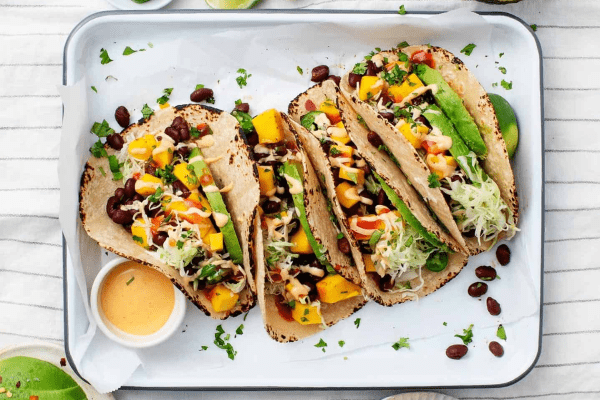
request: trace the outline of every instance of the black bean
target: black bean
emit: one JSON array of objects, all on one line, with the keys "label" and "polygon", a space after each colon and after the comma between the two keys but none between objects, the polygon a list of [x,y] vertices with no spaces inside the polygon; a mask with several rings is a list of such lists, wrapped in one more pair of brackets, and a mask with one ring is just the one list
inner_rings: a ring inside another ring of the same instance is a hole
[{"label": "black bean", "polygon": [[144,197],[141,195],[137,193],[133,196],[132,200],[133,199],[135,201],[140,201],[140,202],[144,200]]},{"label": "black bean", "polygon": [[367,63],[367,67],[366,76],[375,76],[380,72],[382,71],[382,68],[375,65],[375,63],[370,60],[368,60]]},{"label": "black bean", "polygon": [[394,113],[392,112],[386,111],[383,111],[379,112],[380,117],[381,116],[389,122],[393,122],[394,118]]},{"label": "black bean", "polygon": [[395,280],[389,275],[387,274],[379,280],[379,286],[380,290],[385,291],[383,292],[389,291],[393,289],[395,285]]},{"label": "black bean", "polygon": [[381,188],[378,194],[377,201],[377,205],[384,205],[385,201],[387,197],[385,191],[382,189]]},{"label": "black bean", "polygon": [[148,175],[156,176],[156,172],[157,168],[152,164],[150,163],[146,165],[144,169],[145,173],[150,174]]},{"label": "black bean", "polygon": [[343,237],[339,239],[338,238],[337,243],[338,249],[344,254],[349,254],[351,253],[351,249],[350,244],[347,238]]},{"label": "black bean", "polygon": [[241,103],[236,105],[234,109],[235,110],[246,113],[249,113],[249,104],[247,103]]},{"label": "black bean", "polygon": [[362,77],[363,76],[354,73],[350,73],[348,77],[348,82],[351,87],[356,88],[357,84],[361,81]]},{"label": "black bean", "polygon": [[117,133],[114,133],[107,136],[107,142],[110,147],[116,150],[121,150],[124,144],[124,140],[121,135]]},{"label": "black bean", "polygon": [[173,182],[172,186],[175,194],[183,198],[187,198],[189,197],[191,193],[190,191],[181,181],[177,180],[178,181]]},{"label": "black bean", "polygon": [[424,117],[422,116],[420,116],[415,119],[415,122],[419,122],[428,127],[429,128],[431,128],[431,126],[428,120]]},{"label": "black bean", "polygon": [[487,292],[488,286],[486,283],[478,282],[474,282],[476,283],[471,284],[468,289],[468,294],[472,297],[479,297],[483,295]]},{"label": "black bean", "polygon": [[170,137],[172,138],[175,143],[176,144],[180,142],[181,140],[179,132],[180,131],[170,126],[165,129],[164,133]]},{"label": "black bean", "polygon": [[161,231],[154,235],[153,236],[153,242],[158,246],[162,246],[168,237],[168,234],[165,232]]},{"label": "black bean", "polygon": [[467,346],[459,344],[457,345],[453,345],[448,347],[446,351],[447,358],[448,357],[457,360],[462,358],[463,357],[467,354],[468,350]]},{"label": "black bean", "polygon": [[212,89],[206,88],[200,88],[191,93],[190,98],[191,102],[201,102],[214,97],[214,93]]},{"label": "black bean", "polygon": [[125,192],[123,188],[119,188],[115,190],[114,195],[115,196],[120,200],[118,201],[122,201],[124,200]]},{"label": "black bean", "polygon": [[382,145],[383,145],[383,142],[380,136],[376,133],[372,131],[370,131],[367,136],[367,138],[370,144],[377,148]]},{"label": "black bean", "polygon": [[279,212],[280,208],[280,203],[273,201],[267,200],[263,205],[263,211],[267,214],[273,214]]},{"label": "black bean", "polygon": [[136,194],[135,187],[136,179],[132,178],[129,178],[126,182],[124,188],[125,199],[130,199],[134,197]]},{"label": "black bean", "polygon": [[490,314],[494,316],[500,315],[501,311],[501,307],[499,303],[494,299],[492,297],[488,297],[486,302],[487,308]]},{"label": "black bean", "polygon": [[253,130],[253,131],[247,134],[246,136],[248,143],[248,145],[253,146],[257,145],[258,143],[258,137],[257,133]]},{"label": "black bean", "polygon": [[501,344],[495,341],[491,341],[489,345],[489,349],[492,354],[497,357],[502,357],[504,353],[504,352],[503,348]]},{"label": "black bean", "polygon": [[489,266],[481,266],[476,268],[475,273],[478,278],[485,281],[491,281],[495,279],[497,275],[496,271],[493,267]]},{"label": "black bean", "polygon": [[316,82],[321,82],[325,80],[329,75],[329,67],[325,65],[319,65],[321,66],[314,67],[312,70],[312,74],[311,81]]},{"label": "black bean", "polygon": [[510,261],[510,259],[511,253],[509,248],[506,244],[502,244],[497,248],[496,252],[496,256],[498,260],[498,261],[502,266],[506,266]]},{"label": "black bean", "polygon": [[186,125],[184,127],[180,127],[179,130],[179,134],[180,140],[184,142],[189,140],[190,138],[190,133],[189,128],[186,123]]},{"label": "black bean", "polygon": [[119,209],[120,202],[120,198],[117,196],[112,196],[107,200],[106,211],[108,215],[112,218],[113,213],[118,209]]},{"label": "black bean", "polygon": [[341,81],[341,77],[335,75],[331,75],[326,79],[334,81],[336,84],[337,85],[339,86]]},{"label": "black bean", "polygon": [[121,210],[119,209],[114,211],[111,218],[115,223],[123,225],[130,223],[133,221],[132,215],[127,211]]},{"label": "black bean", "polygon": [[126,107],[122,106],[120,106],[116,109],[115,114],[115,118],[119,125],[124,128],[128,127],[130,123],[130,115]]}]

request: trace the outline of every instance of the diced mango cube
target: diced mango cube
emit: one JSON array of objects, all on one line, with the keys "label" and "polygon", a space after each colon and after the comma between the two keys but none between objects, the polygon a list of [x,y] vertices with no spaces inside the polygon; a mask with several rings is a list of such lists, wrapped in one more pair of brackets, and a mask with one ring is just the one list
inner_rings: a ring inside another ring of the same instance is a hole
[{"label": "diced mango cube", "polygon": [[357,190],[355,186],[347,182],[341,182],[335,189],[338,200],[342,206],[346,208],[350,208],[356,204],[359,200]]},{"label": "diced mango cube", "polygon": [[292,235],[289,241],[294,244],[290,248],[290,252],[297,254],[312,254],[313,252],[312,246],[310,244],[307,236],[303,228],[301,226],[297,231],[297,232]]},{"label": "diced mango cube", "polygon": [[201,207],[198,206],[198,204],[194,204],[195,207],[207,212],[212,212],[211,206],[205,196],[204,196],[197,190],[194,191],[193,190],[189,196],[188,196],[187,200],[191,201],[195,203],[199,203]]},{"label": "diced mango cube", "polygon": [[151,157],[153,149],[157,147],[157,143],[153,135],[144,135],[143,137],[136,139],[129,144],[128,149],[128,153],[134,158],[140,160],[147,160]]},{"label": "diced mango cube", "polygon": [[141,218],[137,218],[134,222],[131,227],[131,231],[133,240],[140,246],[145,248],[149,247],[144,220]]},{"label": "diced mango cube", "polygon": [[199,179],[195,176],[194,171],[188,168],[188,164],[186,162],[175,165],[173,173],[189,190],[193,190],[197,189],[200,185]]},{"label": "diced mango cube", "polygon": [[164,151],[162,151],[159,153],[151,155],[154,162],[158,167],[163,168],[171,163],[173,159],[173,149],[169,148]]},{"label": "diced mango cube", "polygon": [[363,76],[361,79],[359,91],[359,96],[360,100],[364,101],[369,99],[373,97],[379,93],[383,88],[383,81],[379,82],[380,78],[376,76]]},{"label": "diced mango cube", "polygon": [[[419,88],[424,86],[420,79],[418,78],[416,74],[410,74],[404,82],[399,86],[392,86],[388,89],[388,93],[390,97],[394,97],[394,101],[398,102],[407,97],[414,91]],[[396,96],[398,96],[400,100],[396,101]]]},{"label": "diced mango cube", "polygon": [[345,279],[341,275],[337,274],[335,275],[330,275],[319,281],[316,285],[320,300],[325,303],[336,303],[361,294],[361,287]]},{"label": "diced mango cube", "polygon": [[284,135],[282,120],[279,112],[274,109],[270,109],[253,118],[252,122],[258,135],[259,143],[262,144],[278,143],[283,141]]},{"label": "diced mango cube", "polygon": [[352,158],[352,157],[354,150],[352,147],[344,145],[332,145],[330,148],[329,152],[330,156],[338,158],[348,158],[351,160],[349,161],[344,163],[344,164],[349,166],[353,163]]},{"label": "diced mango cube", "polygon": [[341,121],[341,118],[340,113],[335,104],[332,100],[328,99],[326,100],[320,105],[319,110],[325,113],[330,121],[332,125],[336,124]]},{"label": "diced mango cube", "polygon": [[303,325],[316,324],[322,324],[322,318],[317,305],[303,304],[297,301],[292,311],[292,316],[294,320]]},{"label": "diced mango cube", "polygon": [[[417,149],[421,148],[424,136],[428,132],[427,127],[423,126],[419,126],[415,129],[411,128],[411,123],[404,123],[400,126],[399,130],[412,145]],[[426,132],[423,128],[425,128]]]},{"label": "diced mango cube", "polygon": [[210,243],[210,235],[213,234],[218,233],[216,229],[209,218],[204,218],[199,221],[195,223],[199,228],[202,240],[205,243]]},{"label": "diced mango cube", "polygon": [[365,272],[376,272],[376,269],[373,261],[372,260],[372,256],[369,254],[362,254],[363,261],[365,266]]},{"label": "diced mango cube", "polygon": [[331,130],[331,134],[330,135],[331,139],[342,144],[347,144],[350,140],[350,138],[343,124],[344,123],[340,121],[333,127],[328,128],[328,131]]},{"label": "diced mango cube", "polygon": [[152,175],[145,173],[141,178],[136,181],[135,186],[135,191],[142,196],[146,197],[155,193],[159,187],[162,187],[162,180],[159,178]]},{"label": "diced mango cube", "polygon": [[350,181],[360,186],[364,184],[365,178],[365,174],[364,170],[355,168],[340,168],[339,173],[339,177],[346,180]]},{"label": "diced mango cube", "polygon": [[211,290],[207,296],[216,312],[222,312],[230,310],[235,306],[239,298],[239,294],[235,293],[223,285],[222,284],[218,284]]},{"label": "diced mango cube", "polygon": [[268,197],[274,195],[276,192],[276,183],[274,170],[272,166],[258,166],[259,179],[260,189],[260,195]]},{"label": "diced mango cube", "polygon": [[214,252],[218,252],[223,250],[223,233],[219,232],[220,233],[213,233],[209,235],[210,249]]}]

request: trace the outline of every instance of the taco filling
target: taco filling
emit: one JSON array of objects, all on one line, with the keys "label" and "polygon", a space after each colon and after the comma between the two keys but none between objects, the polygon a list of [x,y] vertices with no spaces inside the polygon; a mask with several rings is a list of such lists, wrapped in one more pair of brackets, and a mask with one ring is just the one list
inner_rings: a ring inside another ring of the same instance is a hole
[{"label": "taco filling", "polygon": [[[346,131],[335,103],[327,98],[317,109],[302,116],[301,123],[319,140],[324,151],[329,158],[335,183],[336,196],[341,206],[352,236],[357,241],[365,266],[365,271],[377,282],[381,291],[415,293],[423,286],[424,281],[421,277],[421,269],[425,267],[436,272],[442,271],[448,263],[448,248],[434,235],[428,232],[414,216],[397,194],[373,171],[367,163],[356,151],[356,147]],[[411,287],[410,281],[418,277],[420,282],[417,287]]]},{"label": "taco filling", "polygon": [[222,199],[221,192],[228,192],[228,187],[218,189],[208,166],[217,159],[204,159],[201,149],[209,147],[214,143],[210,126],[206,124],[191,126],[179,115],[166,130],[147,134],[136,139],[132,133],[124,137],[125,143],[114,159],[123,169],[123,187],[117,189],[107,204],[107,212],[110,218],[130,232],[133,240],[155,257],[176,270],[194,290],[203,290],[216,312],[231,310],[238,301],[240,292],[246,287],[246,275],[242,265],[242,251],[229,214]]},{"label": "taco filling", "polygon": [[401,133],[415,149],[429,170],[428,184],[430,188],[440,187],[448,204],[457,226],[465,237],[475,237],[480,244],[484,241],[496,241],[502,232],[508,240],[518,231],[513,213],[501,196],[499,186],[482,170],[477,158],[484,157],[487,151],[475,124],[457,96],[434,68],[434,61],[429,53],[417,52],[410,57],[400,52],[382,52],[368,57],[367,61],[355,65],[349,77],[349,84],[354,88],[354,94],[370,106]]},{"label": "taco filling", "polygon": [[263,232],[264,253],[268,293],[277,296],[276,303],[280,315],[288,321],[295,321],[303,325],[323,324],[324,320],[321,311],[321,303],[336,303],[362,294],[360,287],[348,281],[338,274],[328,260],[327,251],[315,238],[308,223],[305,205],[304,174],[302,154],[294,141],[285,137],[282,118],[277,110],[269,110],[252,119],[256,133],[248,138],[250,143],[254,143],[253,152],[258,165],[260,188],[261,224]]}]

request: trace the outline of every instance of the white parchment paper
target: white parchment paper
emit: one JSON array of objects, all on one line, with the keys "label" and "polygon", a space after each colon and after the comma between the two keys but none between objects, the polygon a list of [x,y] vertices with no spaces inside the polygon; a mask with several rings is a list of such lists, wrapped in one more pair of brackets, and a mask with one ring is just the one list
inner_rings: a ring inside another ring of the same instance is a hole
[{"label": "white parchment paper", "polygon": [[[184,326],[171,340],[152,349],[131,351],[111,342],[98,331],[89,312],[89,289],[96,273],[109,257],[82,230],[78,212],[78,195],[81,172],[95,138],[89,131],[93,122],[105,119],[115,128],[114,111],[121,104],[128,108],[134,120],[141,117],[140,109],[146,103],[154,107],[164,88],[174,88],[170,101],[172,105],[187,103],[196,83],[214,89],[217,109],[231,110],[237,98],[250,103],[252,115],[274,107],[286,112],[289,101],[310,86],[310,71],[315,65],[328,64],[332,74],[341,75],[375,47],[390,48],[405,40],[412,44],[429,43],[444,47],[457,54],[467,44],[476,42],[477,48],[470,57],[462,57],[487,87],[492,81],[499,53],[492,45],[492,27],[481,17],[463,9],[432,17],[385,15],[356,16],[340,14],[340,18],[318,15],[284,17],[280,15],[254,20],[244,17],[232,22],[232,17],[224,14],[180,16],[158,15],[133,24],[126,17],[92,21],[72,39],[67,58],[68,86],[61,88],[65,111],[60,153],[61,223],[68,245],[75,282],[67,282],[78,287],[78,297],[70,292],[68,301],[86,305],[69,312],[69,324],[77,327],[71,350],[77,368],[100,392],[112,391],[123,385],[241,387],[264,386],[389,386],[418,381],[430,365],[447,363],[443,349],[460,341],[452,336],[475,323],[475,337],[493,339],[498,323],[503,323],[511,336],[511,323],[534,315],[539,309],[536,286],[528,268],[499,269],[500,281],[491,283],[489,294],[501,301],[503,313],[497,318],[486,313],[485,302],[468,297],[466,287],[475,280],[474,268],[480,265],[494,265],[493,254],[486,254],[473,258],[461,274],[442,289],[424,299],[387,309],[371,303],[358,313],[321,334],[298,343],[280,344],[270,339],[263,329],[259,309],[252,310],[246,320],[238,318],[220,322],[210,320],[193,307],[189,307]],[[232,336],[231,342],[239,353],[233,363],[213,344],[215,328],[220,323]],[[531,258],[526,243],[519,234],[512,242],[513,265],[527,265]],[[389,347],[401,337],[410,337],[411,351],[403,349],[402,358]],[[240,89],[235,80],[238,68],[244,68],[251,76],[246,87]],[[98,55],[101,47],[107,49],[113,62],[101,66]],[[284,380],[274,376],[277,369],[307,371],[302,374],[287,374]],[[147,50],[127,56],[121,55],[125,46]],[[519,354],[507,355],[500,362],[520,363]],[[325,353],[314,347],[321,337],[329,344]],[[242,322],[245,326],[243,335],[234,338],[233,332]],[[381,378],[377,368],[396,371]],[[486,366],[487,357],[481,352],[476,361]],[[360,329],[352,323],[360,317]],[[357,369],[369,369],[357,375]],[[479,347],[487,344],[482,338]]]}]

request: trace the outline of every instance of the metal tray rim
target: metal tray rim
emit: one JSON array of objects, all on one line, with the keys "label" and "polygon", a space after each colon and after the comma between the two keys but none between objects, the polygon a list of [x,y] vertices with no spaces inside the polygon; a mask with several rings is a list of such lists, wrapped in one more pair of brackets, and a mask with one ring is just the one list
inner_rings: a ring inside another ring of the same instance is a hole
[{"label": "metal tray rim", "polygon": [[[545,213],[545,160],[544,91],[540,90],[541,141],[542,178],[541,197],[541,245],[540,304],[539,335],[537,353],[531,365],[519,376],[507,382],[489,385],[416,386],[362,387],[311,387],[241,386],[224,387],[199,386],[163,387],[123,386],[118,390],[181,391],[213,391],[217,390],[244,391],[281,391],[304,390],[324,391],[341,390],[395,390],[408,389],[412,390],[433,389],[465,389],[500,388],[512,385],[520,381],[532,371],[541,356],[543,331],[544,265]],[[66,40],[63,53],[63,75],[62,84],[67,85],[67,53],[70,42],[76,32],[93,20],[109,15],[120,15],[135,14],[139,15],[178,14],[226,13],[271,14],[396,14],[394,10],[356,10],[334,9],[327,10],[315,9],[270,9],[238,10],[181,9],[177,10],[156,10],[152,11],[132,10],[104,11],[92,14],[80,21],[73,29]],[[62,239],[63,255],[63,266],[64,342],[67,361],[77,376],[87,382],[79,372],[72,358],[69,346],[67,284],[67,248],[66,241],[63,235]],[[500,16],[515,20],[526,28],[533,38],[538,50],[540,69],[540,88],[543,89],[543,63],[541,43],[531,27],[524,20],[508,12],[494,11],[473,11],[479,15]],[[432,15],[441,14],[446,11],[408,11],[406,15]]]}]

